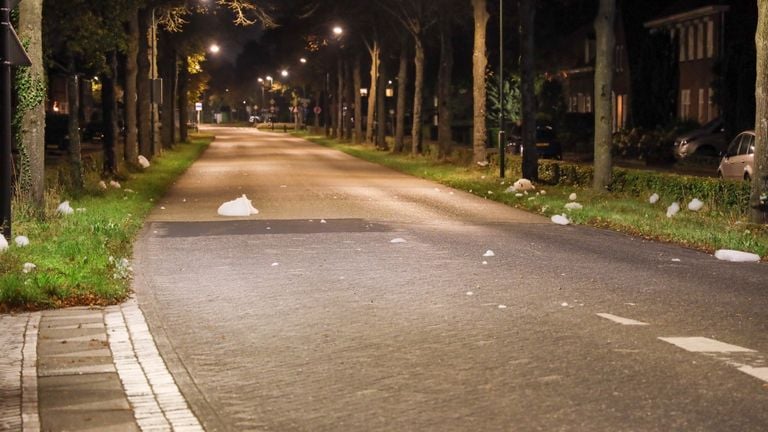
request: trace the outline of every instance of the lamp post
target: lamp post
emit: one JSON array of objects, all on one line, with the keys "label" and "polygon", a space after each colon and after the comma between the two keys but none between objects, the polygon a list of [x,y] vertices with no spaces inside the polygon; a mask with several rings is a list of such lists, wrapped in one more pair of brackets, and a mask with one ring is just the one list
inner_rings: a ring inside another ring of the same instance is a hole
[{"label": "lamp post", "polygon": [[506,147],[505,142],[505,132],[504,93],[503,84],[504,80],[503,75],[503,52],[504,48],[503,43],[503,0],[500,0],[499,5],[499,83],[499,106],[500,104],[498,145],[499,151],[499,174],[500,178],[505,178],[505,167],[506,163],[505,158]]}]

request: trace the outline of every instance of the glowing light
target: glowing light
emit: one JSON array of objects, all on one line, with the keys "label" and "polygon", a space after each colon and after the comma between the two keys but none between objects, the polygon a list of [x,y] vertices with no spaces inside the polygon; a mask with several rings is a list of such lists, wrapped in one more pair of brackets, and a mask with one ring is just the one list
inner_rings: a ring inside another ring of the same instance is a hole
[{"label": "glowing light", "polygon": [[342,27],[338,26],[334,26],[332,30],[334,34],[335,35],[339,36],[339,35],[343,34],[344,31]]},{"label": "glowing light", "polygon": [[220,46],[214,43],[210,45],[209,50],[212,54],[216,54],[220,52]]}]

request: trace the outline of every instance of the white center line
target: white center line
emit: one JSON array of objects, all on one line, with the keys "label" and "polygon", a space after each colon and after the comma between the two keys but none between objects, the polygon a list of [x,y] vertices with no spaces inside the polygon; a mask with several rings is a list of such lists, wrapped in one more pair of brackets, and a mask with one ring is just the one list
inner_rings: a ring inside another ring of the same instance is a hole
[{"label": "white center line", "polygon": [[755,352],[754,350],[734,345],[729,344],[712,339],[703,337],[659,337],[659,339],[677,346],[690,352],[722,353],[737,352]]},{"label": "white center line", "polygon": [[643,322],[627,318],[622,317],[607,313],[597,313],[596,315],[622,325],[646,326],[650,324]]}]

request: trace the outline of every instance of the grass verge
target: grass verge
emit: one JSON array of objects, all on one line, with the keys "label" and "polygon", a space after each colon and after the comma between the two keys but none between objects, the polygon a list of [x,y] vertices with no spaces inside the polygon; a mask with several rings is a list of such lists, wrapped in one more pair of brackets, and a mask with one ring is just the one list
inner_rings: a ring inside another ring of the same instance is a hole
[{"label": "grass verge", "polygon": [[[0,253],[0,312],[19,310],[34,310],[79,305],[102,305],[113,304],[126,298],[129,293],[131,272],[129,259],[132,253],[132,245],[137,233],[157,199],[162,196],[176,178],[184,172],[200,155],[212,140],[213,136],[195,135],[190,143],[180,144],[173,150],[153,160],[152,166],[141,172],[130,174],[120,189],[112,188],[103,191],[98,185],[98,177],[89,181],[85,193],[69,201],[76,212],[68,216],[57,215],[55,209],[59,201],[59,193],[49,193],[47,215],[42,220],[31,217],[19,206],[14,207],[13,236],[28,236],[30,245],[18,248],[12,238],[10,249]],[[32,263],[37,267],[27,273],[23,271],[24,263]]]},{"label": "grass verge", "polygon": [[[354,145],[321,136],[298,132],[295,135],[368,161],[383,165],[404,173],[427,179],[492,200],[547,216],[565,213],[573,223],[610,229],[653,240],[672,243],[710,253],[718,249],[732,249],[756,253],[768,261],[768,227],[748,223],[744,212],[718,205],[718,199],[707,200],[703,209],[695,213],[686,209],[688,201],[697,197],[671,193],[662,197],[654,206],[647,200],[655,191],[634,188],[633,193],[609,193],[597,194],[591,188],[561,185],[539,185],[538,192],[520,196],[505,191],[519,176],[520,157],[511,157],[510,166],[518,167],[509,171],[506,181],[498,179],[498,167],[481,168],[461,166],[447,162],[439,162],[427,157],[394,154],[377,150],[370,146]],[[583,209],[570,211],[563,208],[572,193],[576,193],[578,202],[583,205]],[[673,202],[679,202],[683,210],[673,217],[666,217],[666,208]]]}]

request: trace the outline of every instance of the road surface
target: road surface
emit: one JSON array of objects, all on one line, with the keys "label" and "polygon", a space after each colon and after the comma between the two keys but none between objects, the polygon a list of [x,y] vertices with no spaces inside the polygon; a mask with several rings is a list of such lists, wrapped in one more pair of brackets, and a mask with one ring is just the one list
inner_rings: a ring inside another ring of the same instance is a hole
[{"label": "road surface", "polygon": [[[137,245],[134,265],[136,293],[161,353],[191,407],[208,430],[320,431],[666,431],[670,430],[761,431],[768,430],[768,266],[727,263],[698,252],[587,227],[554,225],[547,219],[386,169],[298,139],[249,129],[216,128],[217,139],[156,207]],[[221,218],[215,213],[220,204],[246,193],[261,213],[245,218]]]}]

